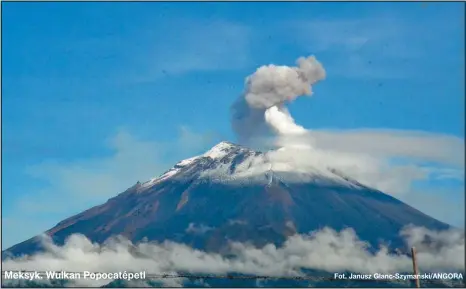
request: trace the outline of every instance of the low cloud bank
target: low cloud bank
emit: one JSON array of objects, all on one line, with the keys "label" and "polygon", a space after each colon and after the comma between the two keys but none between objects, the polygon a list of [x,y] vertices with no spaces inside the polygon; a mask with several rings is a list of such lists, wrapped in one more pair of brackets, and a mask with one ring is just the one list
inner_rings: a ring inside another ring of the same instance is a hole
[{"label": "low cloud bank", "polygon": [[[79,234],[71,235],[62,247],[52,243],[50,238],[44,237],[43,241],[46,251],[35,255],[3,260],[2,264],[3,270],[60,271],[78,272],[87,271],[99,272],[142,271],[153,274],[175,274],[179,272],[188,272],[194,274],[217,274],[238,273],[268,276],[296,276],[303,275],[303,269],[312,269],[326,271],[330,273],[348,271],[366,273],[381,273],[412,272],[412,264],[409,256],[389,253],[384,247],[374,253],[369,252],[367,244],[359,239],[351,228],[339,232],[326,228],[306,235],[293,235],[280,247],[270,244],[262,248],[240,243],[231,243],[229,258],[222,255],[195,250],[186,245],[171,242],[134,244],[123,238],[113,238],[101,245],[93,243],[84,236]],[[408,246],[416,246],[418,254],[418,261],[421,272],[465,272],[464,260],[465,254],[464,231],[452,230],[439,232],[431,231],[421,227],[406,227],[400,234],[404,237]],[[98,284],[90,280],[76,280],[74,285],[93,286],[100,286],[111,281],[105,280]]]}]

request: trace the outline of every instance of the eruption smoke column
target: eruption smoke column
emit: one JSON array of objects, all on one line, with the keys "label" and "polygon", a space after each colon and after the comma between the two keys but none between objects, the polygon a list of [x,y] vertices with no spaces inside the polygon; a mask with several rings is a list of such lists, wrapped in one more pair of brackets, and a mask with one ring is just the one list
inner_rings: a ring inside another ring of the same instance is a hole
[{"label": "eruption smoke column", "polygon": [[233,128],[237,134],[240,142],[247,142],[256,137],[259,137],[265,133],[274,133],[280,135],[293,135],[306,133],[306,129],[296,124],[294,120],[286,108],[286,103],[295,100],[298,96],[312,95],[311,85],[325,78],[326,74],[322,65],[318,62],[314,56],[306,57],[300,57],[297,61],[297,67],[269,65],[263,66],[257,69],[255,73],[247,77],[245,90],[243,94],[235,103],[232,108],[233,113],[232,118],[232,122]]}]

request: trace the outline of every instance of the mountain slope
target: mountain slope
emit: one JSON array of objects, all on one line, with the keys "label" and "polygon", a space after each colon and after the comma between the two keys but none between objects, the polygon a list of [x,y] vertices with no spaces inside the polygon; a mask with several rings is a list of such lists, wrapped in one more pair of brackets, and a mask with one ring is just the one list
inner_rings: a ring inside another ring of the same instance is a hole
[{"label": "mountain slope", "polygon": [[[222,142],[203,155],[181,161],[159,177],[144,183],[138,183],[124,192],[102,204],[62,221],[46,232],[60,245],[72,233],[81,233],[99,244],[111,236],[121,234],[136,243],[144,238],[157,241],[170,240],[186,243],[196,248],[222,252],[230,240],[252,243],[259,246],[269,243],[281,244],[287,237],[296,233],[305,233],[328,226],[338,230],[348,227],[353,228],[360,238],[375,246],[380,241],[389,242],[394,248],[403,246],[399,233],[402,227],[409,224],[434,229],[445,229],[449,226],[430,217],[394,198],[379,191],[366,187],[336,171],[318,169],[308,172],[297,172],[290,168],[276,167],[268,158],[268,154],[254,151],[228,142]],[[33,238],[10,248],[6,252],[13,255],[28,254],[41,249],[37,238]]]}]

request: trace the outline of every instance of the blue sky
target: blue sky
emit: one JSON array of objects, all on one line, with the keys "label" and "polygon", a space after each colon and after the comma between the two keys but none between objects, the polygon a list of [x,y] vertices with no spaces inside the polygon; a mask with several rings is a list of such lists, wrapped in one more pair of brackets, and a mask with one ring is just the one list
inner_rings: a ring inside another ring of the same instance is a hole
[{"label": "blue sky", "polygon": [[[2,3],[2,174],[2,240],[7,247],[51,227],[64,218],[104,201],[140,180],[159,174],[178,160],[206,150],[220,140],[235,140],[229,121],[230,104],[242,93],[245,77],[264,64],[292,65],[298,57],[314,54],[327,70],[327,79],[316,85],[312,99],[299,99],[289,107],[297,122],[306,128],[320,130],[353,130],[357,129],[422,131],[459,140],[464,138],[464,13],[462,3],[176,3],[83,3],[11,3]],[[450,212],[436,213],[439,202],[463,204],[464,177],[458,181],[438,184],[431,182],[415,192],[405,199],[418,202],[419,196],[434,200],[420,209],[451,223],[462,224],[464,217],[464,204]],[[445,193],[441,196],[435,195],[438,190]]]}]

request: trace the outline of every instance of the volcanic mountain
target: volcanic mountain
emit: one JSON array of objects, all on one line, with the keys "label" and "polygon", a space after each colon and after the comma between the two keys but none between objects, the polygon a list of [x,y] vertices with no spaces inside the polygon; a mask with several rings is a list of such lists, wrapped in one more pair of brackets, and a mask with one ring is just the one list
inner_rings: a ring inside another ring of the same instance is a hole
[{"label": "volcanic mountain", "polygon": [[[305,233],[327,227],[339,230],[352,227],[360,238],[375,246],[381,241],[397,248],[404,245],[399,233],[405,225],[411,224],[436,230],[449,228],[449,226],[428,216],[387,194],[363,185],[333,169],[318,169],[308,172],[298,172],[273,164],[265,153],[227,142],[221,142],[203,155],[181,161],[160,176],[143,183],[138,183],[105,203],[62,221],[46,232],[57,244],[62,244],[67,237],[75,233],[81,233],[94,242],[102,243],[111,236],[122,235],[135,242],[145,239],[157,241],[170,240],[208,251],[222,252],[230,241],[248,242],[260,247],[268,243],[280,244],[289,236],[298,233]],[[35,237],[5,250],[9,255],[29,254],[41,249],[39,239]]]}]

